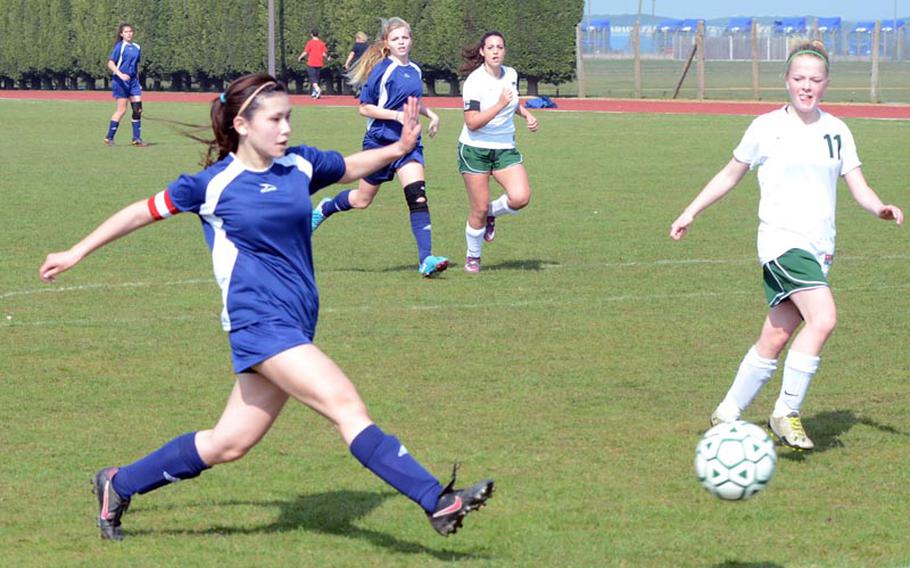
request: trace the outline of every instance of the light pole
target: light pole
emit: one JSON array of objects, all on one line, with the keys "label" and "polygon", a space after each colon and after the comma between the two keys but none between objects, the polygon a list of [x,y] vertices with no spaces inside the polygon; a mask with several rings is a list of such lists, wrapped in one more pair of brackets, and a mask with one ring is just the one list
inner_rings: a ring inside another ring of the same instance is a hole
[{"label": "light pole", "polygon": [[276,73],[275,42],[275,11],[274,0],[268,0],[268,38],[267,42],[268,60],[268,73],[274,77]]}]

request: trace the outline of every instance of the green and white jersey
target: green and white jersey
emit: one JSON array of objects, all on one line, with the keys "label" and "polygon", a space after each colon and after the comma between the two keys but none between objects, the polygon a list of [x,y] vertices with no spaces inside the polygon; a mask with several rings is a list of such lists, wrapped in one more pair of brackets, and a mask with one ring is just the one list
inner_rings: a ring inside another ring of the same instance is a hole
[{"label": "green and white jersey", "polygon": [[472,131],[464,124],[459,140],[463,144],[480,148],[493,149],[515,148],[515,128],[513,118],[519,104],[517,72],[512,68],[501,65],[501,76],[497,78],[490,75],[482,64],[468,76],[463,87],[464,110],[483,111],[496,105],[504,88],[513,90],[513,97],[509,104],[501,110],[482,128]]},{"label": "green and white jersey", "polygon": [[808,126],[789,114],[785,106],[754,119],[733,153],[735,159],[757,169],[760,188],[759,223],[757,244],[760,263],[765,264],[793,248],[803,249],[813,254],[826,269],[833,259],[836,232],[835,226],[836,190],[838,178],[861,165],[851,132],[841,120],[820,110],[820,119]]}]

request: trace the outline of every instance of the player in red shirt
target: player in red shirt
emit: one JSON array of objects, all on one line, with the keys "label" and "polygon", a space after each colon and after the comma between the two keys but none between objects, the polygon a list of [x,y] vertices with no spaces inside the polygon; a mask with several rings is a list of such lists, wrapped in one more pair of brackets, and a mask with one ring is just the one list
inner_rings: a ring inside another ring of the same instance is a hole
[{"label": "player in red shirt", "polygon": [[327,46],[319,37],[319,31],[315,28],[311,30],[311,38],[307,43],[303,51],[298,57],[298,61],[302,61],[306,56],[308,77],[311,87],[311,97],[317,99],[321,96],[322,90],[319,85],[321,71],[325,62],[331,59],[327,54]]}]

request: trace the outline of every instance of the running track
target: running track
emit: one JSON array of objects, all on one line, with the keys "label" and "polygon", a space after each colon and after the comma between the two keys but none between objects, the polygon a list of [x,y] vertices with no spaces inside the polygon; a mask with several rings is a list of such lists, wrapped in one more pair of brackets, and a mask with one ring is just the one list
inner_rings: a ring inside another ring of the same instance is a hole
[{"label": "running track", "polygon": [[[628,113],[701,114],[736,115],[757,115],[779,108],[783,103],[739,102],[709,102],[652,100],[553,98],[560,110]],[[823,104],[824,109],[839,117],[910,120],[910,105],[838,104]],[[112,101],[108,91],[49,91],[27,90],[0,90],[0,99],[59,100],[88,101]],[[216,95],[209,93],[145,92],[142,99],[147,102],[186,102],[209,103]],[[351,96],[325,96],[316,101],[305,95],[291,95],[292,103],[301,106],[355,106],[358,102]],[[431,108],[462,108],[462,99],[458,97],[428,97],[426,100]]]}]

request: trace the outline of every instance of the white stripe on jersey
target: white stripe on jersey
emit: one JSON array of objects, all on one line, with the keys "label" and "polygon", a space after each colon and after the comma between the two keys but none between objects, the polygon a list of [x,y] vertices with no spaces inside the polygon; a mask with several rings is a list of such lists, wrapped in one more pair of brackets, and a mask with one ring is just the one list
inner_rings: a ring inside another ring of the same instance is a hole
[{"label": "white stripe on jersey", "polygon": [[120,68],[122,64],[125,48],[127,44],[122,39],[121,41],[121,49],[116,66],[119,71],[121,69]]},{"label": "white stripe on jersey", "polygon": [[206,196],[205,201],[200,208],[199,215],[212,227],[214,235],[212,253],[214,276],[222,292],[223,308],[221,318],[222,326],[225,331],[231,331],[231,323],[227,308],[228,301],[227,297],[233,270],[238,254],[236,246],[229,240],[223,227],[223,219],[213,214],[224,190],[234,179],[245,171],[243,165],[235,158],[225,169],[211,179],[206,188]]},{"label": "white stripe on jersey", "polygon": [[275,160],[275,163],[285,166],[295,166],[299,170],[304,173],[312,180],[313,174],[313,165],[299,154],[289,153]]},{"label": "white stripe on jersey", "polygon": [[[380,94],[376,106],[383,109],[388,100],[388,92],[386,84],[391,73],[400,66],[398,62],[393,60],[391,64],[385,70],[380,80]],[[367,129],[368,131],[376,119],[370,118],[367,123]]]}]

